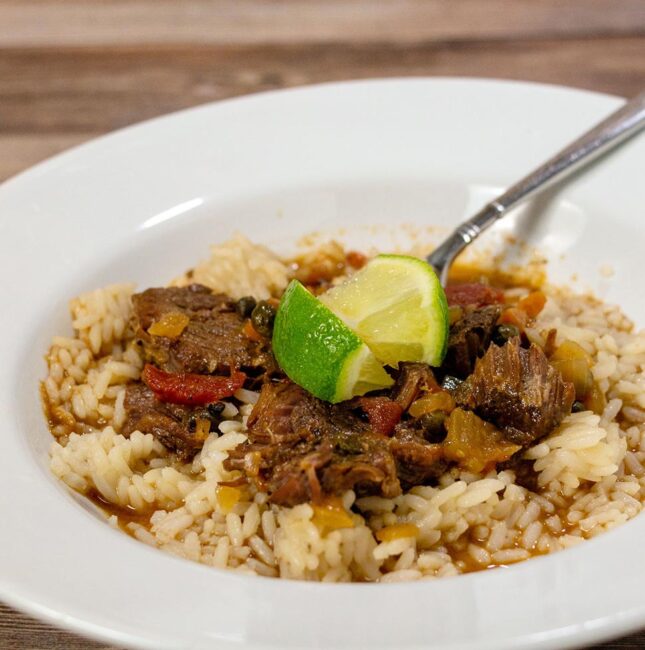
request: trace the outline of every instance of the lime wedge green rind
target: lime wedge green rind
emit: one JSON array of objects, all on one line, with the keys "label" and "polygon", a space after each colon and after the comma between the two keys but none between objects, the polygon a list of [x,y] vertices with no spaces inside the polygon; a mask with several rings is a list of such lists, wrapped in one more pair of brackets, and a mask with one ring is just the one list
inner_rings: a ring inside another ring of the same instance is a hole
[{"label": "lime wedge green rind", "polygon": [[273,351],[280,366],[290,379],[321,399],[335,403],[370,391],[391,386],[393,381],[362,340],[301,284],[294,280],[289,285],[282,298],[275,320],[273,334]]}]

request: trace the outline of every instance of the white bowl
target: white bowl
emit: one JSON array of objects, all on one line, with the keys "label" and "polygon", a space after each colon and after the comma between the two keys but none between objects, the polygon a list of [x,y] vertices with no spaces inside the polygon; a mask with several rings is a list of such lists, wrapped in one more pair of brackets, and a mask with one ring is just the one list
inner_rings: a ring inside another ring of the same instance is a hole
[{"label": "white bowl", "polygon": [[[336,84],[260,95],[197,108],[121,131],[45,162],[0,187],[0,268],[3,274],[0,349],[0,410],[2,414],[0,480],[3,541],[0,557],[0,599],[58,625],[119,645],[146,648],[495,648],[553,648],[595,642],[645,625],[643,517],[573,549],[497,570],[419,583],[326,585],[248,577],[184,561],[154,550],[109,527],[52,477],[47,467],[48,434],[38,396],[38,383],[45,373],[43,357],[52,334],[69,331],[67,300],[81,291],[116,281],[135,280],[141,287],[162,284],[207,254],[206,246],[239,230],[255,240],[285,251],[304,233],[346,227],[349,240],[381,242],[385,236],[411,238],[401,222],[450,227],[621,103],[616,97],[522,83],[447,79],[413,79]],[[640,324],[645,320],[645,305],[640,297],[642,274],[645,137],[631,142],[541,202],[500,224],[501,233],[518,233],[549,256],[553,276],[567,282],[575,271],[584,285],[620,304]],[[610,281],[600,271],[605,264],[614,267]],[[377,233],[366,224],[388,225]]]}]

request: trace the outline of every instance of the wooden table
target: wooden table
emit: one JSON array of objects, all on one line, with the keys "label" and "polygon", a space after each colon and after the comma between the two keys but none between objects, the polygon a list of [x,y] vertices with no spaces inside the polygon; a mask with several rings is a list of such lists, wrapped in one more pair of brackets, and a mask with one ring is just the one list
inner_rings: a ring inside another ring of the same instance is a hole
[{"label": "wooden table", "polygon": [[[645,87],[645,0],[280,0],[0,0],[0,181],[57,152],[111,130],[176,109],[257,91],[335,80],[370,77],[456,75],[524,79],[572,86],[629,96]],[[64,649],[79,648],[109,648],[52,628],[0,605],[0,648]],[[601,646],[605,648],[645,648],[645,633]]]}]

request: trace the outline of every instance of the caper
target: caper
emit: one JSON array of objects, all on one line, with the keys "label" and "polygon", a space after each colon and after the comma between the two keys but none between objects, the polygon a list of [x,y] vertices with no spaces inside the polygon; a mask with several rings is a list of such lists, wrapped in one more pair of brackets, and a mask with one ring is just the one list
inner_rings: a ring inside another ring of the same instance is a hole
[{"label": "caper", "polygon": [[446,390],[451,392],[457,389],[464,381],[452,375],[446,375],[443,380],[441,386]]},{"label": "caper", "polygon": [[258,333],[267,337],[271,336],[274,321],[276,313],[276,309],[266,301],[260,301],[253,310],[251,315],[251,319],[253,326]]},{"label": "caper", "polygon": [[573,402],[572,409],[571,408],[572,413],[577,413],[582,412],[587,410],[583,402],[577,400]]},{"label": "caper", "polygon": [[222,402],[216,402],[207,405],[207,410],[211,418],[218,418],[221,414],[225,407],[225,404]]},{"label": "caper", "polygon": [[238,315],[242,318],[246,318],[250,317],[257,303],[255,299],[251,296],[244,296],[237,301],[236,306],[236,311]]},{"label": "caper", "polygon": [[520,336],[520,331],[518,327],[514,325],[505,323],[499,325],[495,330],[492,338],[494,343],[500,346],[502,346],[510,340],[515,337]]},{"label": "caper", "polygon": [[418,422],[424,437],[428,442],[435,443],[442,442],[446,436],[445,421],[447,418],[447,412],[438,410],[423,415],[419,418]]}]

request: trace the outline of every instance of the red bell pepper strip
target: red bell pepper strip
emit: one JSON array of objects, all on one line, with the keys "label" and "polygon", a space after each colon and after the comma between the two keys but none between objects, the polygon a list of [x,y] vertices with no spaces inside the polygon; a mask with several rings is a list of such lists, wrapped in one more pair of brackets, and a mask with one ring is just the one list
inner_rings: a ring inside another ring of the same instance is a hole
[{"label": "red bell pepper strip", "polygon": [[243,372],[235,371],[228,377],[195,374],[189,373],[169,373],[150,364],[146,364],[142,373],[142,379],[160,401],[185,405],[205,405],[233,395],[235,391],[243,386],[246,376]]}]

